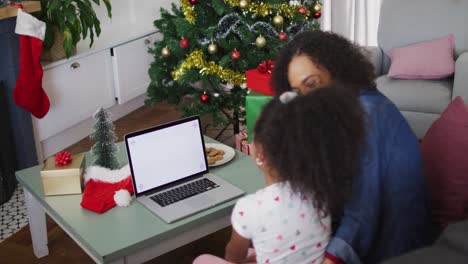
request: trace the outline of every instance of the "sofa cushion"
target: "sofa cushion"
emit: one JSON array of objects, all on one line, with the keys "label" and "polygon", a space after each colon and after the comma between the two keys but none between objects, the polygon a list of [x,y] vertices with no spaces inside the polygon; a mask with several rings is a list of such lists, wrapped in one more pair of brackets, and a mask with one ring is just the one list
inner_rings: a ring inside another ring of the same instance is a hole
[{"label": "sofa cushion", "polygon": [[425,173],[428,179],[430,192],[433,217],[433,221],[444,226],[450,223],[460,221],[468,217],[468,136],[468,108],[461,97],[457,97],[448,107],[441,116],[431,127],[428,131],[423,140],[421,146],[425,167]]},{"label": "sofa cushion", "polygon": [[388,76],[398,79],[438,79],[452,76],[455,70],[454,51],[454,37],[452,33],[446,37],[436,39],[415,44],[392,49],[386,52],[391,59],[391,64]]},{"label": "sofa cushion", "polygon": [[399,80],[391,78],[385,75],[376,79],[377,88],[392,101],[396,104],[400,111],[408,111],[430,113],[441,114],[450,102],[452,97],[453,79],[431,80]]},{"label": "sofa cushion", "polygon": [[[448,1],[434,0],[382,0],[378,26],[378,46],[385,51],[395,48],[420,42],[444,36],[449,33],[453,33],[455,38],[455,55],[457,57],[468,50],[468,31],[466,28],[467,20],[468,1],[452,0]],[[387,74],[390,64],[390,58],[385,54],[383,54],[383,72]]]}]

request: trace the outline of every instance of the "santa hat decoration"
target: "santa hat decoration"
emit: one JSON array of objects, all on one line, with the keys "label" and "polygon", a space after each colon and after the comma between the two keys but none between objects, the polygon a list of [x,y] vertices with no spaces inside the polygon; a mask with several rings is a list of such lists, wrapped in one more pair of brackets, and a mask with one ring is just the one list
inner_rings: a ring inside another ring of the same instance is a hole
[{"label": "santa hat decoration", "polygon": [[49,110],[50,106],[50,101],[42,86],[43,70],[40,63],[40,59],[42,52],[43,41],[45,36],[46,24],[29,14],[24,12],[20,7],[17,13],[17,17],[15,33],[20,35],[20,66],[19,73],[13,93],[14,100],[17,105],[31,112],[36,118],[43,118]]},{"label": "santa hat decoration", "polygon": [[86,172],[84,176],[85,184],[86,184],[81,204],[83,208],[99,213],[103,213],[117,205],[120,206],[129,206],[134,192],[131,179],[129,166],[127,165],[117,170],[112,170],[98,166],[92,166],[86,169]]}]

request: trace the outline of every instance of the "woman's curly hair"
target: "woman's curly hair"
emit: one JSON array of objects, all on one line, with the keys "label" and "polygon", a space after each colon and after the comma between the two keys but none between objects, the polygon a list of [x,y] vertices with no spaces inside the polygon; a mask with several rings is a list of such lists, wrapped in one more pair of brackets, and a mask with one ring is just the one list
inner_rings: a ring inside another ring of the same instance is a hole
[{"label": "woman's curly hair", "polygon": [[305,31],[297,35],[288,43],[283,46],[278,55],[275,61],[275,67],[270,82],[271,86],[279,96],[282,92],[292,90],[288,80],[288,67],[293,57],[304,54],[308,56],[318,67],[322,67],[327,70],[330,74],[332,81],[344,84],[344,88],[351,88],[357,95],[363,89],[376,89],[374,68],[370,61],[365,57],[361,48],[342,37],[334,33],[317,30],[315,31]]},{"label": "woman's curly hair", "polygon": [[360,173],[360,160],[365,134],[365,115],[358,98],[349,90],[337,84],[333,84],[322,89],[315,90],[303,96],[297,97],[288,103],[283,103],[277,98],[269,102],[264,108],[256,124],[254,131],[254,144],[261,149],[266,163],[280,180],[288,181],[295,192],[303,194],[311,194],[315,202],[315,207],[326,215],[330,214],[335,218],[340,216],[345,202],[350,195],[353,179]]}]

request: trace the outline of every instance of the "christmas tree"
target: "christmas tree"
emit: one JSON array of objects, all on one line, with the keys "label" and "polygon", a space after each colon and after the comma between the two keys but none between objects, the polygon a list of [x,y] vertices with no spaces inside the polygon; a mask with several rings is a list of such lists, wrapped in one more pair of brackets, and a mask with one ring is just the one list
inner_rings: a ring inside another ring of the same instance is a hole
[{"label": "christmas tree", "polygon": [[93,116],[95,120],[94,128],[94,132],[91,136],[96,142],[91,150],[96,159],[93,164],[99,166],[104,167],[110,169],[119,169],[119,164],[115,156],[118,149],[115,143],[117,138],[115,132],[115,128],[113,122],[112,124],[110,113],[101,107]]},{"label": "christmas tree", "polygon": [[266,0],[261,1],[247,0],[180,0],[180,8],[173,4],[171,12],[161,8],[161,18],[153,23],[163,36],[162,40],[157,42],[150,51],[155,59],[149,70],[151,81],[147,92],[149,104],[164,101],[179,105],[186,116],[211,114],[214,126],[221,124],[226,126],[233,123],[236,134],[238,131],[239,120],[243,120],[245,116],[244,104],[247,91],[245,84],[245,71],[256,67],[264,61],[274,59],[281,46],[296,34],[304,30],[315,29],[319,27],[318,19],[321,15],[321,3],[317,0],[302,1]]}]

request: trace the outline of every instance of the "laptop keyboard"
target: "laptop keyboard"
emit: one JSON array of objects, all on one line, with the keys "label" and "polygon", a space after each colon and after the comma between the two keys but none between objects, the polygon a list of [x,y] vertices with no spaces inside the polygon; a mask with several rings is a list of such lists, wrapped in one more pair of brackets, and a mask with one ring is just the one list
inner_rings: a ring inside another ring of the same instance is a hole
[{"label": "laptop keyboard", "polygon": [[170,190],[150,197],[151,199],[162,207],[164,207],[171,204],[188,198],[193,196],[213,189],[219,187],[217,184],[205,178],[198,180],[190,183]]}]

